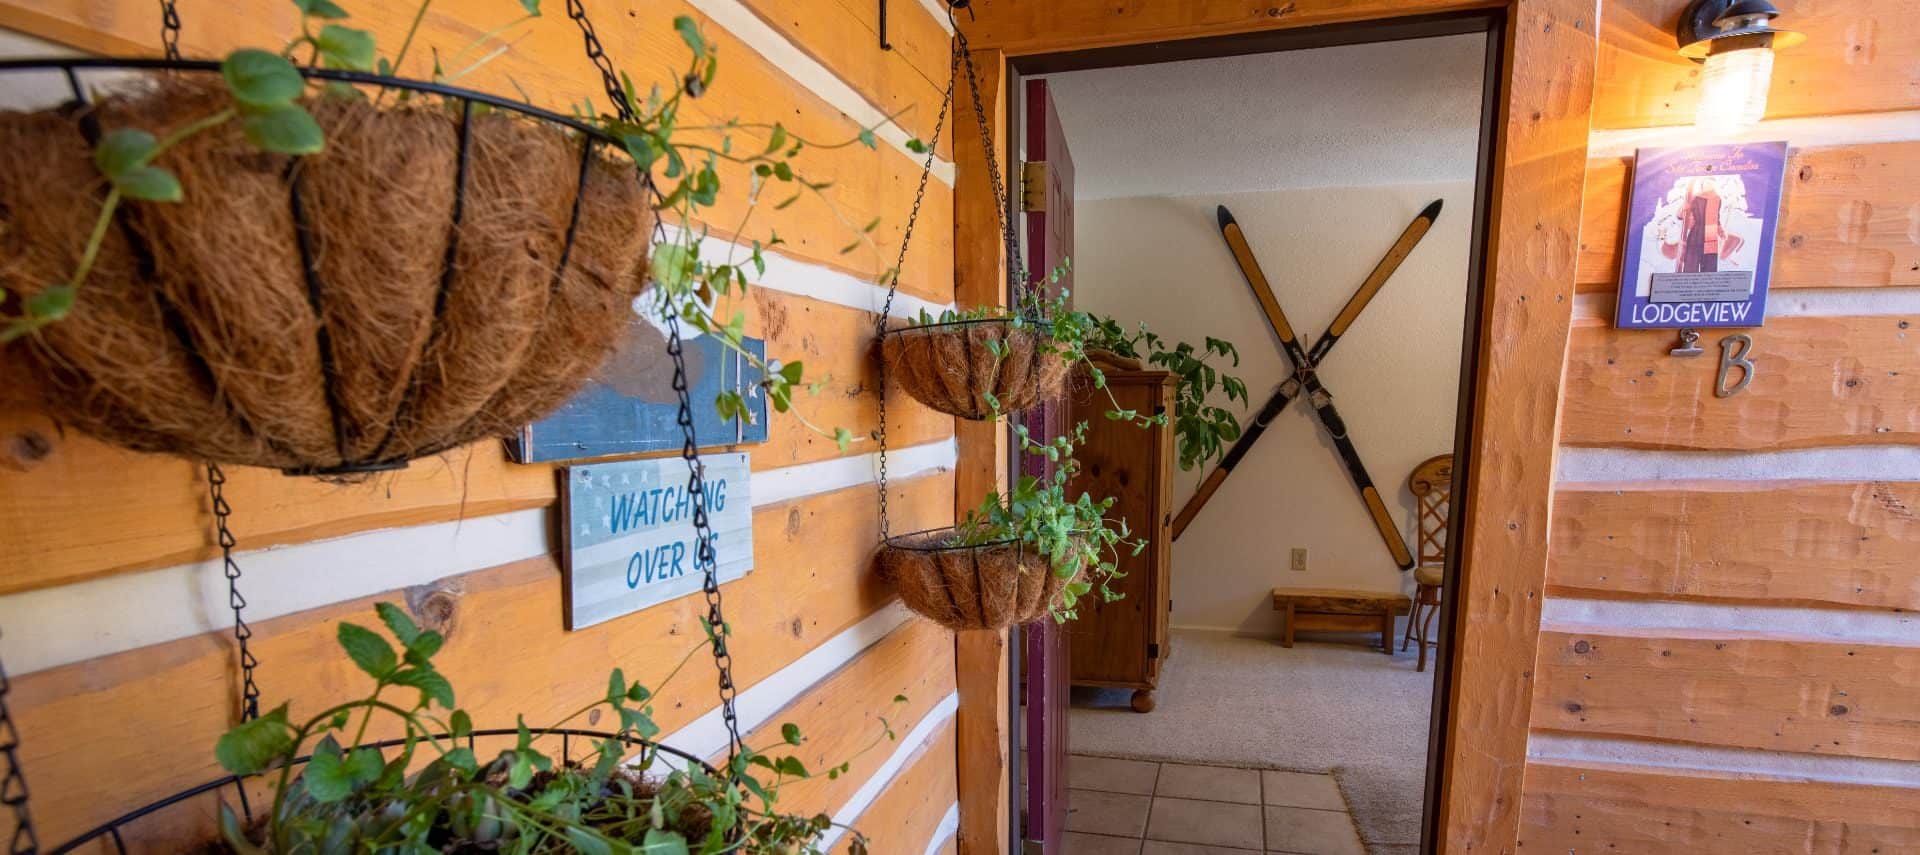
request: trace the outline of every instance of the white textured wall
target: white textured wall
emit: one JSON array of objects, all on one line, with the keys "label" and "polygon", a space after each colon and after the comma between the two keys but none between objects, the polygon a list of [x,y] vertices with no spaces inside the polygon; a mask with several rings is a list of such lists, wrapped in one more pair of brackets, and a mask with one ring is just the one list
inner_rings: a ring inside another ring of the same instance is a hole
[{"label": "white textured wall", "polygon": [[[1376,483],[1411,540],[1414,510],[1404,479],[1421,460],[1452,449],[1467,282],[1472,182],[1290,190],[1227,195],[1132,198],[1077,202],[1076,305],[1132,325],[1144,320],[1165,337],[1199,343],[1206,334],[1231,340],[1241,349],[1240,373],[1254,401],[1240,416],[1244,425],[1291,369],[1218,231],[1214,206],[1227,204],[1245,231],[1294,327],[1315,339],[1406,225],[1433,198],[1446,200],[1439,222],[1330,354],[1321,373]],[[1307,407],[1297,400],[1283,412],[1173,548],[1173,625],[1276,635],[1281,623],[1270,607],[1270,589],[1283,586],[1412,591],[1411,577],[1393,565],[1334,450]],[[1179,472],[1174,507],[1185,503],[1205,471]],[[1289,551],[1308,548],[1308,571],[1288,571]]]}]

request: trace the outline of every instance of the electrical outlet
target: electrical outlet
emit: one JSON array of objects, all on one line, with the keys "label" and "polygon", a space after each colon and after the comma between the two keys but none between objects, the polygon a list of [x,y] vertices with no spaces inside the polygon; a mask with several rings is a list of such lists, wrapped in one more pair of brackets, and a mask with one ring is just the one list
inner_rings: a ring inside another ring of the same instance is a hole
[{"label": "electrical outlet", "polygon": [[1290,570],[1297,572],[1305,572],[1307,568],[1307,550],[1304,548],[1293,548],[1291,551],[1291,559]]}]

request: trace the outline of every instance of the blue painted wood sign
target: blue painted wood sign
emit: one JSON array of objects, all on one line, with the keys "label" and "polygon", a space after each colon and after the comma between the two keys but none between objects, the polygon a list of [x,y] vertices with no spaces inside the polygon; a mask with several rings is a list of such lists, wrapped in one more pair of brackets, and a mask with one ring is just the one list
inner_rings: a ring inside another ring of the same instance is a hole
[{"label": "blue painted wood sign", "polygon": [[[672,387],[672,365],[661,326],[648,317],[637,315],[618,347],[585,388],[549,417],[523,427],[508,443],[515,462],[528,463],[587,459],[680,449],[684,443],[678,421],[678,401]],[[763,443],[768,439],[768,401],[756,387],[762,375],[755,367],[712,336],[695,335],[685,341],[684,351],[697,439],[703,447]],[[722,420],[712,403],[723,390],[745,391],[753,421]],[[764,358],[766,348],[762,339],[745,339],[746,350]]]},{"label": "blue painted wood sign", "polygon": [[[576,466],[567,469],[562,542],[566,614],[569,629],[584,628],[701,590],[704,576],[695,565],[695,536],[687,463],[679,457]],[[752,569],[753,555],[748,455],[744,453],[702,454],[711,535],[721,582],[740,578]]]}]

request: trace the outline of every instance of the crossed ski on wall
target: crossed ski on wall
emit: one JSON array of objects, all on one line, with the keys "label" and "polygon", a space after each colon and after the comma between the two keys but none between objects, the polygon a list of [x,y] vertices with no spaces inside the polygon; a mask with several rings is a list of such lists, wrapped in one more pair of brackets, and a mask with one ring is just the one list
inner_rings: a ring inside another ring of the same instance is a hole
[{"label": "crossed ski on wall", "polygon": [[1224,205],[1216,209],[1221,233],[1294,368],[1294,374],[1282,383],[1243,431],[1240,437],[1185,505],[1171,525],[1176,540],[1290,400],[1305,394],[1319,422],[1329,435],[1382,540],[1402,571],[1413,568],[1415,562],[1371,479],[1328,392],[1317,374],[1321,362],[1433,225],[1442,207],[1441,199],[1431,202],[1406,228],[1310,349],[1303,345],[1282,310],[1237,221]]}]

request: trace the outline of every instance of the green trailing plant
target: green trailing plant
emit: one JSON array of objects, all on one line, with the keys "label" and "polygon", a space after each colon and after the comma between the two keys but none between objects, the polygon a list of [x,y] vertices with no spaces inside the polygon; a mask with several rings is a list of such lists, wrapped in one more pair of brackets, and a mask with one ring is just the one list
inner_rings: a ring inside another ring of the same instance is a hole
[{"label": "green trailing plant", "polygon": [[1125,520],[1106,517],[1115,499],[1096,499],[1084,491],[1073,497],[1069,488],[1080,467],[1072,452],[1084,442],[1087,425],[1081,421],[1071,433],[1045,442],[1035,441],[1024,424],[1013,427],[1022,452],[1054,463],[1051,478],[1021,475],[1006,496],[992,491],[956,525],[951,546],[974,546],[1010,540],[1035,549],[1049,563],[1050,571],[1066,580],[1057,603],[1051,605],[1053,616],[1058,623],[1076,618],[1079,599],[1096,593],[1104,603],[1116,601],[1123,597],[1110,586],[1111,581],[1122,576],[1116,560],[1123,549],[1137,556],[1145,547],[1145,540],[1133,538]]},{"label": "green trailing plant", "polygon": [[[268,775],[275,786],[270,810],[250,828],[223,802],[220,817],[222,837],[238,853],[404,853],[479,852],[679,855],[733,853],[814,853],[832,823],[827,815],[782,814],[777,808],[780,788],[797,781],[846,774],[852,761],[815,771],[797,757],[773,752],[805,744],[798,726],[784,724],[777,745],[740,752],[730,769],[737,781],[694,767],[668,771],[650,746],[629,757],[630,739],[650,740],[661,731],[654,719],[653,691],[613,669],[605,693],[557,721],[549,731],[599,712],[619,726],[582,758],[554,758],[542,744],[551,737],[528,728],[521,716],[513,745],[484,760],[470,746],[472,716],[456,706],[454,689],[432,660],[444,641],[438,633],[419,628],[401,608],[381,602],[376,611],[396,645],[376,631],[342,621],[336,634],[343,651],[373,683],[369,693],[297,720],[285,704],[222,735],[214,752],[221,765],[235,775]],[[402,730],[404,740],[387,755],[366,741],[376,719],[383,731]],[[894,736],[884,717],[882,731],[863,752]],[[856,831],[850,839],[853,852],[865,853],[866,841]],[[669,681],[700,648],[696,646],[667,677]],[[303,768],[296,759],[311,754]]]},{"label": "green trailing plant", "polygon": [[1229,359],[1234,367],[1240,362],[1237,350],[1231,342],[1208,336],[1200,349],[1186,342],[1175,342],[1171,348],[1143,322],[1130,333],[1112,318],[1096,316],[1085,346],[1128,358],[1138,359],[1171,372],[1177,379],[1172,417],[1180,467],[1187,471],[1223,455],[1242,432],[1236,415],[1228,408],[1209,404],[1208,397],[1217,390],[1223,392],[1229,403],[1238,401],[1243,409],[1251,404],[1245,383],[1236,376],[1222,372],[1209,361],[1216,357]]},{"label": "green trailing plant", "polygon": [[[1238,438],[1240,427],[1231,410],[1206,403],[1208,394],[1220,388],[1231,402],[1249,403],[1246,388],[1241,379],[1221,372],[1208,361],[1217,355],[1238,363],[1238,353],[1229,341],[1208,337],[1201,349],[1180,341],[1170,347],[1143,324],[1130,335],[1115,319],[1072,308],[1066,288],[1049,297],[1043,285],[1057,285],[1068,269],[1065,261],[1023,294],[1014,307],[990,306],[946,310],[937,315],[924,310],[907,320],[910,327],[1003,318],[1013,329],[1033,329],[1041,334],[1039,345],[1083,371],[1093,386],[1105,392],[1109,405],[1104,417],[1145,427],[1169,424],[1168,413],[1146,414],[1121,406],[1107,385],[1105,374],[1090,354],[1104,351],[1164,368],[1178,377],[1173,421],[1181,465],[1187,470],[1224,453],[1225,445]],[[1145,540],[1132,537],[1124,519],[1108,519],[1114,498],[1097,499],[1084,491],[1075,497],[1068,487],[1081,468],[1073,453],[1085,441],[1086,422],[1078,423],[1070,435],[1035,442],[1025,426],[1014,426],[1022,454],[1044,457],[1054,464],[1051,478],[1021,477],[1006,496],[991,492],[956,526],[953,547],[1012,541],[1035,547],[1048,561],[1053,572],[1068,580],[1052,610],[1056,621],[1076,618],[1079,599],[1094,593],[1107,603],[1122,598],[1110,585],[1121,574],[1116,560],[1124,549],[1137,556],[1144,548]],[[996,360],[1005,360],[1008,348],[1000,339],[983,342]],[[1001,414],[1000,402],[989,393],[985,395],[995,414]]]},{"label": "green trailing plant", "polygon": [[[911,326],[1002,318],[1016,327],[1030,326],[1045,333],[1046,347],[1084,370],[1096,388],[1106,389],[1104,373],[1089,355],[1098,350],[1141,361],[1171,371],[1177,378],[1173,423],[1181,468],[1189,470],[1221,455],[1242,432],[1236,416],[1229,408],[1208,404],[1208,398],[1216,389],[1224,393],[1229,403],[1238,401],[1243,408],[1251,403],[1243,380],[1221,371],[1209,361],[1215,357],[1227,358],[1236,367],[1240,359],[1233,343],[1209,336],[1199,348],[1183,341],[1171,345],[1142,323],[1130,333],[1114,318],[1071,308],[1066,288],[1050,298],[1038,287],[1028,289],[1015,307],[977,307],[961,310],[947,309],[936,316],[924,310],[908,320]],[[1120,406],[1109,390],[1107,418],[1132,422],[1142,427],[1169,424],[1168,414],[1146,415]],[[1048,282],[1057,284],[1068,268],[1066,262],[1049,273]],[[985,343],[996,358],[1005,358],[1004,346],[996,340]],[[988,399],[998,413],[998,403],[988,394]]]}]

